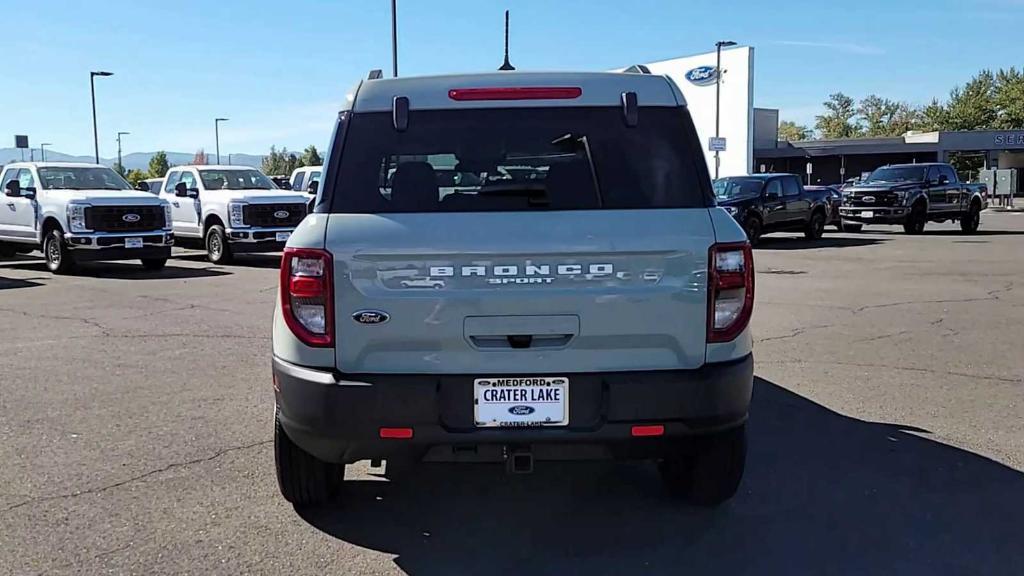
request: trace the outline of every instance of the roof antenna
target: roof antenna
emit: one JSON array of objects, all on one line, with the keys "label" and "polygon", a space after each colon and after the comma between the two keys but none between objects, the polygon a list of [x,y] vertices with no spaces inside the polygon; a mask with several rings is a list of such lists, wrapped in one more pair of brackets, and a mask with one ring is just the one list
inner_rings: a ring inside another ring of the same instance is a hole
[{"label": "roof antenna", "polygon": [[509,57],[509,10],[505,10],[505,44],[504,61],[498,71],[514,71],[515,67],[510,64]]}]

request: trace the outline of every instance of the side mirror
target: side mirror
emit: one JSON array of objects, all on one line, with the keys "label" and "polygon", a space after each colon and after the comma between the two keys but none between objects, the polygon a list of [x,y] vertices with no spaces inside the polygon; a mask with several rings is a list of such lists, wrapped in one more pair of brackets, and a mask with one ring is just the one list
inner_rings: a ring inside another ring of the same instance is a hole
[{"label": "side mirror", "polygon": [[150,185],[147,183],[149,182],[141,181],[136,185],[136,189],[140,191],[149,192],[150,190]]},{"label": "side mirror", "polygon": [[183,182],[178,182],[174,188],[175,196],[180,197],[187,197],[187,185]]},{"label": "side mirror", "polygon": [[765,198],[770,201],[774,201],[779,199],[780,197],[779,193],[775,192],[767,192]]},{"label": "side mirror", "polygon": [[21,191],[20,182],[17,180],[10,180],[5,186],[5,195],[9,197],[21,197]]},{"label": "side mirror", "polygon": [[318,193],[319,181],[314,180],[309,183],[307,187],[307,192],[314,195]]}]

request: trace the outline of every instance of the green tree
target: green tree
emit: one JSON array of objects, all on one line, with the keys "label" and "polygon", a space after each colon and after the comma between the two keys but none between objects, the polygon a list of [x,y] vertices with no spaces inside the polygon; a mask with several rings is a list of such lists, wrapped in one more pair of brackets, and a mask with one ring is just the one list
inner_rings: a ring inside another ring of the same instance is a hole
[{"label": "green tree", "polygon": [[833,139],[859,137],[862,133],[862,127],[856,119],[857,111],[853,99],[841,93],[833,93],[823,104],[826,109],[825,114],[816,116],[816,128],[824,139]]},{"label": "green tree", "polygon": [[958,86],[952,90],[946,108],[944,130],[974,130],[991,129],[996,125],[997,113],[995,98],[995,77],[990,70],[983,70],[962,87]]},{"label": "green tree", "polygon": [[881,137],[890,135],[890,125],[899,105],[895,102],[875,95],[870,95],[861,100],[857,108],[857,114],[862,118],[864,127],[864,135],[870,137]]},{"label": "green tree", "polygon": [[946,109],[944,105],[937,99],[933,99],[928,105],[920,109],[915,127],[916,129],[924,131],[937,131],[944,130],[948,124]]},{"label": "green tree", "polygon": [[151,158],[148,165],[148,173],[150,178],[163,178],[166,174],[170,167],[167,156],[166,151],[157,151]]},{"label": "green tree", "polygon": [[311,145],[306,148],[301,157],[300,160],[302,166],[319,166],[323,164],[323,160],[319,154],[317,148],[313,145]]},{"label": "green tree", "polygon": [[778,136],[779,140],[791,142],[796,141],[807,140],[812,137],[812,131],[804,125],[799,125],[792,121],[784,121],[779,122]]},{"label": "green tree", "polygon": [[279,152],[275,146],[271,146],[270,153],[264,157],[261,164],[261,168],[264,173],[268,175],[290,175],[294,169],[303,166],[302,160],[295,154],[290,152],[284,146]]},{"label": "green tree", "polygon": [[995,127],[999,129],[1024,129],[1024,73],[1018,71],[1014,66],[1007,70],[1000,70],[995,76],[994,102],[997,112]]},{"label": "green tree", "polygon": [[125,176],[128,181],[133,187],[137,186],[139,182],[148,178],[149,174],[141,170],[136,169],[128,170]]}]

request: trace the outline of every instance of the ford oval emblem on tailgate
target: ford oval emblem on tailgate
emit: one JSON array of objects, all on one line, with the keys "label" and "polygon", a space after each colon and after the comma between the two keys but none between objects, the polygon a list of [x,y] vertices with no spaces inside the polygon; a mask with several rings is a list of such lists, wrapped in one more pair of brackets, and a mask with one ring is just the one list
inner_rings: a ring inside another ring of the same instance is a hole
[{"label": "ford oval emblem on tailgate", "polygon": [[129,223],[134,223],[140,221],[141,217],[137,214],[131,213],[127,213],[122,216],[122,221]]},{"label": "ford oval emblem on tailgate", "polygon": [[354,313],[352,317],[357,323],[369,325],[374,325],[386,323],[391,317],[385,312],[377,310],[361,310]]},{"label": "ford oval emblem on tailgate", "polygon": [[288,211],[283,210],[279,210],[279,211],[274,212],[273,216],[278,219],[282,219],[286,218],[290,215]]},{"label": "ford oval emblem on tailgate", "polygon": [[509,407],[508,412],[511,414],[519,416],[524,416],[532,414],[536,411],[533,407],[523,405]]}]

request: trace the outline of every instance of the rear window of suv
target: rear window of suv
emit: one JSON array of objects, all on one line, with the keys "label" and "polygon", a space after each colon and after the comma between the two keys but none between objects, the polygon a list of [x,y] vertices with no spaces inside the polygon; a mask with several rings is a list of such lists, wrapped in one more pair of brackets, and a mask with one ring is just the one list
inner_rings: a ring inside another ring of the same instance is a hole
[{"label": "rear window of suv", "polygon": [[626,127],[621,107],[568,107],[410,111],[407,131],[395,131],[391,113],[360,113],[349,116],[341,155],[341,162],[329,201],[332,213],[460,212],[680,208],[707,207],[712,194],[704,158],[688,112],[683,108],[657,107],[641,108],[637,127]]}]

